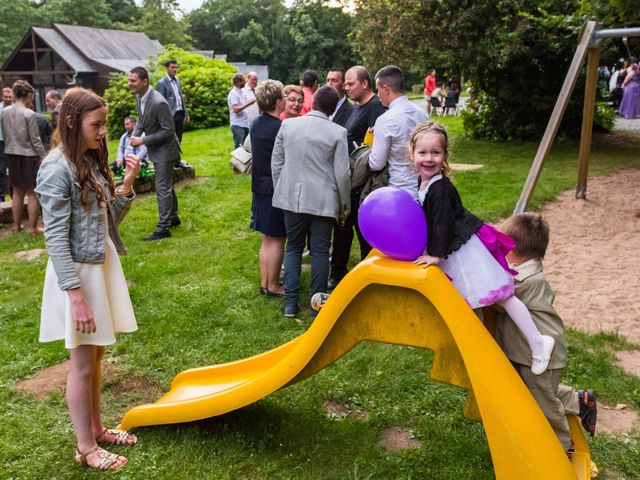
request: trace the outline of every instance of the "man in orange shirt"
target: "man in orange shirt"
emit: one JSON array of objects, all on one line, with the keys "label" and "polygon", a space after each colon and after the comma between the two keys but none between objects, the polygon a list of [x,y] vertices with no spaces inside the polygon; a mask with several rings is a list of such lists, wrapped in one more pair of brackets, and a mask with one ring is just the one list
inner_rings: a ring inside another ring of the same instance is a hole
[{"label": "man in orange shirt", "polygon": [[303,105],[301,109],[300,116],[305,115],[313,109],[313,98],[314,94],[318,88],[318,76],[314,70],[308,70],[303,73],[302,79],[302,83],[304,96],[304,101]]},{"label": "man in orange shirt", "polygon": [[425,78],[425,84],[424,95],[427,109],[427,113],[430,114],[431,112],[431,96],[432,92],[436,89],[436,73],[435,69],[431,69],[428,74]]}]

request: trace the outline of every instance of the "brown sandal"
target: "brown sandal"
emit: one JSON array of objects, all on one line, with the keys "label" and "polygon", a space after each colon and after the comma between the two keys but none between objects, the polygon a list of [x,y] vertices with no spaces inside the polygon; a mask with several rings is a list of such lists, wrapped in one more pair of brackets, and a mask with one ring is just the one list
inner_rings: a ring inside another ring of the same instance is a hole
[{"label": "brown sandal", "polygon": [[[117,470],[123,467],[127,462],[127,458],[108,452],[97,445],[86,452],[82,453],[76,448],[75,461],[101,471],[112,470]],[[97,455],[100,460],[97,465],[92,465],[87,461],[87,457],[93,454]],[[119,466],[116,464],[122,462]],[[124,462],[119,459],[124,459]]]},{"label": "brown sandal", "polygon": [[137,437],[125,430],[115,429],[107,429],[105,428],[100,436],[96,440],[99,442],[106,443],[114,445],[133,445],[137,443]]}]

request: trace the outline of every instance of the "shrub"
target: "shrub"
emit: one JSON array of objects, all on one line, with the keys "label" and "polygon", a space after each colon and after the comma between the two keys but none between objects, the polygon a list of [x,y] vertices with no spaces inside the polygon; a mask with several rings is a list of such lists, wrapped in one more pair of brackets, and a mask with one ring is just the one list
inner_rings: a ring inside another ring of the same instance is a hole
[{"label": "shrub", "polygon": [[[150,74],[151,85],[155,85],[166,73],[163,65],[164,61],[170,58],[175,58],[179,66],[178,75],[180,79],[185,100],[191,120],[186,129],[196,129],[207,128],[224,125],[229,122],[229,114],[227,104],[227,94],[231,87],[231,80],[236,69],[224,61],[203,57],[202,55],[189,53],[170,44],[161,52],[158,57],[150,60],[147,66]],[[118,74],[111,77],[109,81],[109,86],[105,92],[105,99],[109,107],[109,115],[107,127],[112,137],[123,131],[123,120],[126,115],[136,115],[135,96],[129,91],[126,74]]]}]

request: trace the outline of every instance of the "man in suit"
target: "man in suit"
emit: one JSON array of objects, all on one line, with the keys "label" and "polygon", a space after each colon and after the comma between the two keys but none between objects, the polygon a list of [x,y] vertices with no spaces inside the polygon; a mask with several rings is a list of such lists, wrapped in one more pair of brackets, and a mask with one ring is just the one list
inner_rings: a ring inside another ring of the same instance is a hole
[{"label": "man in suit", "polygon": [[284,260],[285,316],[294,317],[298,311],[298,297],[300,286],[301,257],[308,236],[310,236],[311,272],[310,298],[314,293],[326,291],[329,269],[329,251],[332,228],[336,221],[347,216],[350,208],[350,176],[346,129],[330,121],[328,117],[335,111],[339,97],[335,89],[329,86],[323,86],[314,94],[313,110],[305,116],[284,120],[276,138],[271,163],[274,191],[272,205],[283,210],[287,237],[287,243]]},{"label": "man in suit", "polygon": [[173,185],[173,168],[176,162],[180,157],[180,148],[169,106],[164,97],[152,88],[149,84],[148,72],[142,67],[136,67],[128,73],[128,83],[131,90],[136,96],[136,102],[139,120],[136,125],[130,141],[131,147],[137,147],[144,144],[147,148],[149,160],[155,163],[155,183],[159,214],[159,219],[155,232],[149,236],[143,240],[156,240],[170,236],[170,227],[178,226],[181,222],[178,216],[178,201]]},{"label": "man in suit", "polygon": [[51,124],[53,129],[57,128],[58,115],[61,107],[62,101],[62,96],[59,91],[55,90],[51,90],[46,93],[45,102],[47,107],[51,112]]},{"label": "man in suit", "polygon": [[[373,92],[371,76],[366,68],[362,66],[353,66],[346,72],[344,86],[349,99],[357,104],[345,125],[347,132],[349,153],[362,144],[368,130],[373,127],[378,117],[382,115],[386,110],[377,95]],[[351,193],[351,213],[342,226],[338,225],[334,228],[333,249],[331,259],[331,273],[328,284],[329,291],[333,289],[346,274],[355,229],[359,243],[361,260],[365,258],[371,250],[371,246],[367,243],[358,227],[358,212],[362,188],[358,188]]]},{"label": "man in suit", "polygon": [[[166,100],[169,106],[171,114],[173,118],[175,131],[179,142],[181,143],[185,124],[189,123],[190,119],[184,99],[180,81],[176,76],[178,67],[176,59],[169,59],[164,64],[167,75],[158,81],[156,85],[156,91],[160,93]],[[175,166],[183,168],[189,166],[179,158]]]},{"label": "man in suit", "polygon": [[326,84],[336,89],[339,96],[339,100],[335,111],[329,118],[335,123],[346,128],[346,124],[351,114],[355,109],[354,105],[348,101],[345,94],[344,77],[345,73],[344,70],[336,68],[331,68],[327,75]]}]

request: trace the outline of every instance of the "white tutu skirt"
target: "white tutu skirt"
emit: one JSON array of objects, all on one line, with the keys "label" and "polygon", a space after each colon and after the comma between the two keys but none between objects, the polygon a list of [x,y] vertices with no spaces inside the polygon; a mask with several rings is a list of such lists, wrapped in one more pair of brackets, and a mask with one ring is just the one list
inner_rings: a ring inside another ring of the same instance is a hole
[{"label": "white tutu skirt", "polygon": [[75,263],[76,272],[80,278],[82,289],[88,304],[92,311],[96,325],[96,333],[86,334],[77,331],[72,320],[70,300],[67,293],[59,288],[55,271],[50,259],[47,266],[44,285],[40,329],[40,342],[46,342],[64,339],[66,348],[71,349],[81,345],[93,345],[102,346],[115,344],[115,334],[121,332],[132,332],[138,329],[126,281],[116,248],[109,236],[106,235],[104,264]]},{"label": "white tutu skirt", "polygon": [[439,263],[440,268],[445,272],[461,295],[473,309],[494,304],[513,295],[515,291],[513,276],[500,265],[481,241],[475,233],[464,245]]}]

